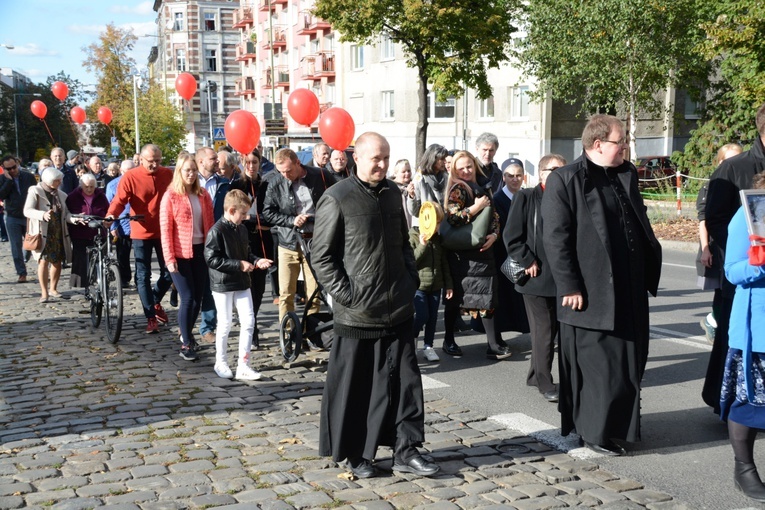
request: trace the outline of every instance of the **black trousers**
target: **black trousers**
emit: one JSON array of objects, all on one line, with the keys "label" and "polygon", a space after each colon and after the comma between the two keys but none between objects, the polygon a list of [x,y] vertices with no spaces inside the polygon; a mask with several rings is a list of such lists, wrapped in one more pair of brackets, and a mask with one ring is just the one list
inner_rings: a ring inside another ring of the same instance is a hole
[{"label": "black trousers", "polygon": [[529,369],[527,376],[527,385],[537,387],[541,394],[556,390],[551,372],[559,330],[556,308],[556,298],[523,294],[523,299],[529,322],[532,344],[532,350]]},{"label": "black trousers", "polygon": [[121,236],[116,239],[114,247],[115,249],[120,272],[121,280],[124,287],[128,285],[132,277],[132,271],[130,263],[130,258],[132,247],[132,241],[130,237],[125,237]]}]

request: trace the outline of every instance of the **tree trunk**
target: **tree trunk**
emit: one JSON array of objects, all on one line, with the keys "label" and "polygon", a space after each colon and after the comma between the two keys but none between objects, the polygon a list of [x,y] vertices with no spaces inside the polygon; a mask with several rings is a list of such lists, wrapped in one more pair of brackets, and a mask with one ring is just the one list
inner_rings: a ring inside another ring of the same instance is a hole
[{"label": "tree trunk", "polygon": [[427,110],[428,96],[427,84],[428,80],[425,68],[425,59],[421,52],[415,53],[419,81],[418,86],[418,117],[415,140],[416,158],[412,163],[413,172],[417,169],[421,158],[424,153],[426,146],[428,126],[428,114]]},{"label": "tree trunk", "polygon": [[636,133],[636,98],[634,78],[630,72],[630,86],[629,95],[630,99],[628,111],[628,125],[629,155],[630,161],[635,162],[637,158],[635,137]]}]

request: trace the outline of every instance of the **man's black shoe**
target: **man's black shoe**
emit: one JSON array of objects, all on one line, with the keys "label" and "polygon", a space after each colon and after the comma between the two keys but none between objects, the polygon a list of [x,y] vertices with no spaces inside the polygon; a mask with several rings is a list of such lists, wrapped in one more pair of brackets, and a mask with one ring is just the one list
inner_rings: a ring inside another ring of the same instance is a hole
[{"label": "man's black shoe", "polygon": [[453,357],[462,357],[463,354],[461,349],[456,343],[452,342],[453,343],[443,343],[442,349],[445,353]]},{"label": "man's black shoe", "polygon": [[608,443],[603,445],[599,445],[587,442],[580,439],[580,444],[586,447],[592,451],[599,454],[607,456],[621,456],[626,455],[626,450],[620,446],[608,440]]},{"label": "man's black shoe", "polygon": [[397,459],[394,460],[393,471],[412,473],[421,476],[432,476],[436,474],[440,471],[440,467],[434,463],[428,462],[420,455],[416,455],[407,462],[404,462]]},{"label": "man's black shoe", "polygon": [[487,350],[486,357],[490,359],[499,360],[505,359],[511,357],[512,353],[509,347],[506,345],[498,347],[496,350],[489,348]]},{"label": "man's black shoe", "polygon": [[553,403],[558,402],[559,400],[559,394],[558,390],[550,390],[552,391],[544,392],[543,394],[543,398],[547,401]]},{"label": "man's black shoe", "polygon": [[361,458],[363,459],[354,460],[354,461],[349,460],[348,463],[352,473],[359,479],[364,479],[371,478],[377,476],[378,472],[374,465],[369,460]]}]

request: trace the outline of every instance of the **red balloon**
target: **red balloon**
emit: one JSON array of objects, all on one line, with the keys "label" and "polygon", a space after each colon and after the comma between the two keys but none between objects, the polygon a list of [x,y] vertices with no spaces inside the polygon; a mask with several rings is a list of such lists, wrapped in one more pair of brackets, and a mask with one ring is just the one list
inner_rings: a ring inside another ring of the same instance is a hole
[{"label": "red balloon", "polygon": [[84,109],[78,106],[76,106],[71,109],[70,114],[72,120],[78,124],[82,124],[86,119],[86,113]]},{"label": "red balloon", "polygon": [[36,100],[31,103],[30,107],[33,114],[40,119],[44,119],[47,113],[47,106],[41,100]]},{"label": "red balloon", "polygon": [[288,98],[288,110],[291,117],[298,123],[302,125],[309,126],[317,119],[320,111],[320,107],[318,99],[314,93],[310,90],[305,88],[298,88],[291,93]]},{"label": "red balloon", "polygon": [[63,101],[68,97],[69,91],[68,87],[65,82],[57,81],[53,83],[51,89],[54,96],[60,100]]},{"label": "red balloon", "polygon": [[176,90],[184,99],[189,100],[194,96],[197,90],[197,82],[193,75],[184,72],[178,75],[175,81]]},{"label": "red balloon", "polygon": [[332,148],[340,151],[344,150],[349,146],[353,139],[355,134],[355,124],[350,114],[344,109],[337,107],[332,107],[325,111],[321,116],[319,123],[319,133],[322,139]]},{"label": "red balloon", "polygon": [[100,107],[97,112],[98,117],[101,122],[108,125],[112,119],[112,111],[107,107]]},{"label": "red balloon", "polygon": [[226,138],[230,146],[242,154],[247,154],[251,153],[253,149],[257,147],[260,138],[261,130],[258,122],[253,114],[245,110],[240,110],[233,111],[227,118],[224,126]]}]

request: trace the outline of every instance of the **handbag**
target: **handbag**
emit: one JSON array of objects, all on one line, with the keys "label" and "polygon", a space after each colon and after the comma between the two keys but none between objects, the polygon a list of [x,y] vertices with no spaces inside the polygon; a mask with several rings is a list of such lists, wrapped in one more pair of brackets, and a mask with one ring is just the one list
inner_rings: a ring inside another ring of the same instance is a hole
[{"label": "handbag", "polygon": [[480,248],[486,242],[486,238],[493,216],[493,207],[484,207],[473,219],[470,223],[457,226],[452,225],[447,221],[442,221],[439,231],[441,238],[441,244],[447,249],[453,251],[467,250]]},{"label": "handbag", "polygon": [[[41,233],[33,234],[26,233],[24,237],[22,245],[22,249],[28,251],[39,251],[42,246],[42,237]],[[29,220],[27,220],[27,233],[29,230]]]},{"label": "handbag", "polygon": [[[499,269],[513,284],[522,286],[530,279],[530,275],[526,272],[524,267],[509,254]],[[538,212],[535,204],[534,209],[533,227],[534,231],[534,250],[536,253],[537,229],[537,224]]]}]

